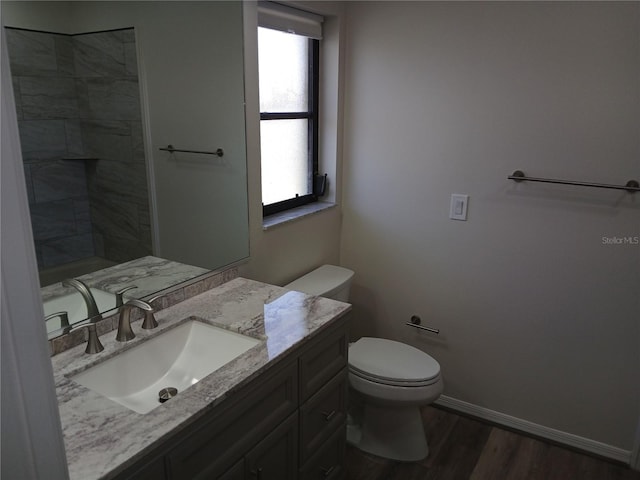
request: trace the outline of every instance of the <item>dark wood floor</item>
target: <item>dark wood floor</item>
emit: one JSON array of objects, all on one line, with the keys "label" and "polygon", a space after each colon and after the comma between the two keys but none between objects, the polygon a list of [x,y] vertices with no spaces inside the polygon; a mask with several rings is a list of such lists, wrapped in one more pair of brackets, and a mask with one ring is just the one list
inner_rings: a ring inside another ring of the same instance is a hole
[{"label": "dark wood floor", "polygon": [[429,455],[424,461],[413,463],[404,463],[387,460],[367,454],[349,446],[347,450],[347,480],[515,480],[640,480],[640,473],[619,464],[599,459],[519,434],[442,409],[429,406],[422,410],[430,451]]}]

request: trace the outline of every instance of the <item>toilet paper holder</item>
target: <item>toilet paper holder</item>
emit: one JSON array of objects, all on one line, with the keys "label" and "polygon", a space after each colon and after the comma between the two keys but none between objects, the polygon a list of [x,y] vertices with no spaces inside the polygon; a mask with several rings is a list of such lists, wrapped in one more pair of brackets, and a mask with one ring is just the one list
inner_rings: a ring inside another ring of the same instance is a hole
[{"label": "toilet paper holder", "polygon": [[440,333],[438,329],[427,327],[421,325],[421,319],[418,315],[414,315],[411,317],[411,321],[406,323],[407,326],[411,326],[420,329],[428,331],[433,333],[438,334]]}]

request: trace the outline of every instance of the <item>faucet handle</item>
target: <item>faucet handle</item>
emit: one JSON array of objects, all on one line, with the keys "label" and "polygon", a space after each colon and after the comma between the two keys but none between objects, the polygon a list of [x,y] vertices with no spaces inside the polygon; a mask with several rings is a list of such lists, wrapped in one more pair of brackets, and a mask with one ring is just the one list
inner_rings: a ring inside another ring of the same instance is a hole
[{"label": "faucet handle", "polygon": [[53,313],[46,316],[45,317],[45,321],[58,317],[60,317],[61,328],[69,326],[68,312],[66,311],[61,311],[59,312]]},{"label": "faucet handle", "polygon": [[96,323],[92,323],[94,322],[82,325],[76,328],[87,328],[88,334],[88,340],[86,350],[85,348],[85,353],[89,354],[93,354],[98,353],[104,350],[104,348],[99,339],[97,334]]},{"label": "faucet handle", "polygon": [[[140,308],[144,313],[144,321],[142,327],[146,329],[154,328],[158,325],[153,316],[154,308],[150,304],[150,300],[149,302],[138,299],[131,299],[124,304],[124,306],[135,307]],[[151,299],[155,301],[155,298]]]},{"label": "faucet handle", "polygon": [[134,308],[140,308],[145,313],[142,328],[149,329],[154,328],[158,325],[153,315],[154,311],[153,307],[146,302],[138,299],[131,299],[125,303],[120,308],[120,312],[118,324],[118,330],[116,336],[116,341],[125,342],[135,338],[135,334],[131,327],[131,310]]},{"label": "faucet handle", "polygon": [[143,308],[144,312],[144,319],[141,328],[146,329],[153,329],[157,327],[158,323],[154,315],[155,311],[150,304],[158,298],[158,295],[146,301],[140,301],[145,304],[150,308]]},{"label": "faucet handle", "polygon": [[116,308],[121,307],[123,304],[123,297],[124,293],[130,290],[135,289],[138,287],[134,285],[132,285],[124,288],[120,290],[115,293],[116,297]]},{"label": "faucet handle", "polygon": [[46,322],[54,318],[59,317],[60,319],[60,329],[63,329],[63,333],[67,333],[71,330],[68,317],[68,311],[61,311],[59,312],[53,313],[49,315],[45,316],[45,322]]}]

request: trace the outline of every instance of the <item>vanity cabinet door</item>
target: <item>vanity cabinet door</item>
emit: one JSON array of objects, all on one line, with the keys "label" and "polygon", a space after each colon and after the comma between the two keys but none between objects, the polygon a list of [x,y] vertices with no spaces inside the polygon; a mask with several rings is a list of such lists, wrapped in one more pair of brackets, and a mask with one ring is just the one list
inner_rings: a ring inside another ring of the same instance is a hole
[{"label": "vanity cabinet door", "polygon": [[317,391],[333,378],[341,369],[347,365],[348,346],[347,337],[347,330],[343,324],[341,327],[332,332],[328,332],[325,337],[318,341],[300,356],[300,403],[305,402]]},{"label": "vanity cabinet door", "polygon": [[245,463],[244,458],[237,462],[237,463],[218,478],[218,480],[244,480],[245,476]]},{"label": "vanity cabinet door", "polygon": [[347,405],[348,371],[344,367],[333,379],[324,386],[300,408],[300,441],[301,445],[300,456],[300,461],[303,465],[310,457],[320,449],[329,436],[346,423]]},{"label": "vanity cabinet door", "polygon": [[348,360],[347,321],[337,328],[324,333],[314,344],[300,355],[300,396],[301,400],[300,413],[300,464],[299,479],[304,480],[336,480],[343,479],[345,475],[346,424],[348,385]]},{"label": "vanity cabinet door", "polygon": [[247,480],[297,480],[297,458],[298,436],[297,414],[295,413],[262,440],[247,454],[246,459]]},{"label": "vanity cabinet door", "polygon": [[346,424],[333,433],[333,434],[303,467],[300,472],[299,480],[337,480],[345,478],[346,472],[344,464],[345,460],[346,442]]},{"label": "vanity cabinet door", "polygon": [[164,480],[166,476],[164,460],[164,456],[158,456],[160,457],[155,457],[151,460],[141,462],[141,465],[137,465],[121,474],[117,478],[120,480]]}]

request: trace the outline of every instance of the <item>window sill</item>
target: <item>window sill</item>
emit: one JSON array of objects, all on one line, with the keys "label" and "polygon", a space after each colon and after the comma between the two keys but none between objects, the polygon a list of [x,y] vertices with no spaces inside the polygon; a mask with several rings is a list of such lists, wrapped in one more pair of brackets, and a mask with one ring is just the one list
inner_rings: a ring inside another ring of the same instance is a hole
[{"label": "window sill", "polygon": [[263,218],[263,230],[268,230],[276,226],[291,222],[308,216],[314,215],[322,211],[336,207],[336,203],[320,202],[314,202],[309,204],[282,212]]}]

